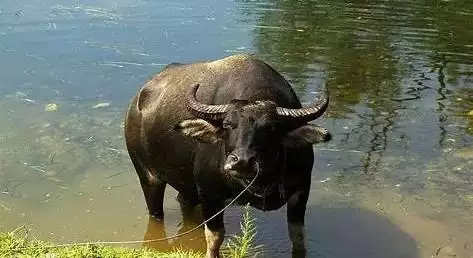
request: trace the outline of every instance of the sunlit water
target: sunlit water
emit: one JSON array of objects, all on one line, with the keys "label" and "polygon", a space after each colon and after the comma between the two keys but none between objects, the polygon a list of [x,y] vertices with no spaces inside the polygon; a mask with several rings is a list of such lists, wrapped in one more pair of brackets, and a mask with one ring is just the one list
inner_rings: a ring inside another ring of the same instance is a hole
[{"label": "sunlit water", "polygon": [[[175,234],[182,228],[182,218],[172,189],[168,188],[165,204],[165,228],[148,223],[145,204],[137,178],[126,153],[122,131],[124,111],[141,84],[168,63],[215,59],[235,53],[254,53],[286,76],[304,102],[309,102],[325,83],[329,89],[331,98],[330,110],[318,123],[327,127],[335,136],[331,142],[314,147],[317,155],[306,221],[307,243],[310,257],[446,257],[453,252],[459,257],[473,257],[473,114],[467,115],[473,108],[473,4],[466,1],[444,1],[430,5],[408,1],[306,1],[211,1],[187,2],[134,0],[65,2],[52,0],[41,1],[3,0],[0,9],[0,229],[8,231],[25,224],[31,229],[30,236],[58,242],[109,240],[137,240]],[[251,210],[257,219],[258,243],[264,245],[267,257],[288,257],[289,249],[284,207],[279,211],[267,213]],[[180,245],[199,250],[205,245],[200,231],[175,240],[153,244],[155,248],[167,250]],[[237,233],[241,214],[240,207],[232,207],[226,214],[227,234]],[[57,103],[57,111],[45,112],[45,105]],[[194,226],[185,224],[184,230]]]}]

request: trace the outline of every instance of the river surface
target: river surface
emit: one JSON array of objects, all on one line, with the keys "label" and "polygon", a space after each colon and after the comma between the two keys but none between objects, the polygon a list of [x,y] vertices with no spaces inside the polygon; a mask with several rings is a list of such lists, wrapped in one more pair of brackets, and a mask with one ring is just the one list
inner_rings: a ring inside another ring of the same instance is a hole
[{"label": "river surface", "polygon": [[[122,133],[124,112],[131,98],[147,79],[171,62],[188,62],[216,59],[236,53],[250,53],[262,58],[285,76],[291,83],[304,103],[310,102],[324,84],[329,88],[331,101],[328,113],[316,123],[326,126],[334,135],[333,141],[315,146],[316,158],[312,180],[312,189],[306,216],[306,234],[309,257],[352,258],[388,257],[473,257],[473,1],[467,1],[330,1],[210,1],[89,0],[73,1],[45,0],[1,0],[0,14],[0,231],[10,231],[22,225],[30,229],[29,236],[56,242],[138,240],[168,236],[193,226],[193,222],[183,223],[174,190],[167,188],[165,204],[165,227],[148,223],[146,208],[139,183],[126,152]],[[289,257],[289,246],[284,209],[272,212],[251,211],[257,222],[257,244],[264,245],[265,257]],[[199,231],[171,241],[156,243],[151,246],[161,250],[179,247],[204,250],[203,232]],[[239,233],[241,207],[232,207],[225,215],[228,234]]]}]

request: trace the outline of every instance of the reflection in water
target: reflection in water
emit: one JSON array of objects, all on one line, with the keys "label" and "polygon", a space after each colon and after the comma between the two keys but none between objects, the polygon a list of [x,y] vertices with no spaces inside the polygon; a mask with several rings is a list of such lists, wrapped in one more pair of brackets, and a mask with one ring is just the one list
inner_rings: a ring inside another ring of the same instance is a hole
[{"label": "reflection in water", "polygon": [[[468,257],[473,251],[473,176],[473,115],[473,36],[473,1],[439,1],[426,4],[414,1],[288,1],[284,0],[176,2],[166,1],[84,1],[79,4],[66,4],[53,0],[39,2],[7,0],[0,8],[0,122],[0,230],[10,230],[25,222],[38,237],[63,242],[90,240],[132,240],[158,238],[187,230],[202,221],[198,215],[182,219],[173,193],[167,193],[165,203],[168,216],[163,223],[148,220],[143,197],[123,144],[122,127],[123,115],[129,100],[141,83],[167,63],[219,58],[236,52],[253,52],[272,65],[289,79],[304,102],[310,101],[323,84],[327,84],[331,98],[327,116],[318,122],[329,128],[335,137],[329,144],[316,146],[316,159],[306,229],[310,257],[371,257],[431,257],[440,247],[452,247],[459,257]],[[258,244],[264,244],[268,257],[287,257],[289,248],[283,210],[271,213],[253,212],[258,220]],[[166,249],[181,246],[205,251],[202,229],[184,237],[148,245],[155,248]],[[233,207],[227,214],[228,234],[238,233],[239,209]],[[43,111],[47,103],[56,103],[59,108],[54,112]],[[95,109],[91,108],[100,102],[110,102],[111,106]]]},{"label": "reflection in water", "polygon": [[[351,257],[355,258],[396,257],[417,258],[419,254],[414,238],[405,232],[382,214],[348,204],[331,194],[317,191],[318,199],[322,196],[331,200],[329,205],[322,200],[322,205],[313,206],[308,208],[306,220],[308,248],[308,257],[329,257],[334,258]],[[266,213],[256,210],[252,213],[258,223],[258,229],[257,242],[264,245],[265,252],[263,257],[288,257],[287,250],[291,248],[285,232],[285,221],[284,212],[276,212]],[[280,244],[268,246],[268,238],[274,239]]]},{"label": "reflection in water", "polygon": [[[159,250],[168,251],[175,250],[175,248],[190,249],[204,253],[206,250],[206,245],[204,231],[202,227],[196,230],[177,238],[174,238],[168,241],[155,241],[143,244],[143,246]],[[185,210],[181,207],[181,211],[183,216],[182,221],[179,226],[179,230],[175,234],[180,234],[190,230],[203,222],[203,218],[199,208],[193,211]],[[163,221],[159,221],[154,218],[150,217],[148,223],[146,231],[143,240],[147,240],[160,239],[174,236],[174,234],[166,234],[165,225]]]},{"label": "reflection in water", "polygon": [[[319,85],[319,70],[323,72],[332,97],[327,124],[336,121],[337,127],[331,128],[339,133],[339,143],[366,154],[360,158],[360,168],[366,174],[381,177],[383,157],[395,155],[402,159],[408,155],[433,158],[443,155],[444,149],[452,146],[452,137],[472,141],[455,130],[466,125],[453,125],[449,118],[452,114],[443,107],[457,103],[451,93],[458,90],[456,83],[468,76],[469,57],[473,50],[464,37],[472,34],[463,30],[473,29],[467,21],[470,14],[464,12],[464,4],[425,6],[406,1],[377,1],[377,5],[360,2],[347,3],[339,1],[321,2],[268,1],[260,8],[252,8],[252,2],[242,1],[244,13],[257,17],[254,40],[259,53],[284,72],[298,88],[301,96],[309,100],[313,85]],[[444,18],[436,20],[439,24],[432,24],[432,15]],[[426,160],[419,160],[415,166],[424,166]],[[447,43],[455,40],[455,45]],[[342,168],[348,164],[340,163]],[[448,34],[450,39],[444,42]],[[430,136],[424,135],[429,130]],[[345,125],[342,131],[340,125]]]},{"label": "reflection in water", "polygon": [[473,88],[463,88],[463,87],[456,90],[453,97],[456,101],[452,104],[450,108],[452,113],[457,117],[462,119],[466,119],[467,123],[469,123],[465,127],[467,133],[473,135],[473,112],[472,114],[473,108]]}]

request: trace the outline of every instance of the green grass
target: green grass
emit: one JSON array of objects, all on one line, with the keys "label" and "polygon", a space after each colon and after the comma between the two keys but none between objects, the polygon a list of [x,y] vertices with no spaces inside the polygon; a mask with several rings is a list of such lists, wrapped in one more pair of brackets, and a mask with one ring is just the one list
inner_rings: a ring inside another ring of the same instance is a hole
[{"label": "green grass", "polygon": [[110,258],[114,257],[133,258],[158,258],[178,258],[182,257],[199,258],[203,257],[203,254],[197,252],[177,250],[173,252],[165,253],[143,248],[136,249],[120,247],[116,247],[94,244],[79,246],[59,247],[51,248],[49,243],[37,240],[26,240],[23,236],[18,236],[18,232],[12,232],[8,233],[0,233],[0,257],[10,257],[27,258],[31,257],[52,258]]},{"label": "green grass", "polygon": [[[110,258],[114,257],[133,258],[194,258],[203,258],[204,254],[194,251],[190,251],[176,250],[172,252],[161,252],[146,248],[130,248],[110,246],[98,244],[92,244],[76,246],[59,247],[51,247],[51,244],[40,240],[27,240],[27,230],[25,227],[21,227],[9,233],[0,233],[0,257],[25,258],[35,257],[48,258]],[[241,223],[241,234],[229,237],[226,247],[222,251],[223,257],[234,258],[253,257],[259,254],[260,246],[254,246],[254,241],[256,234],[255,220],[250,217],[248,205],[244,210],[243,220]]]},{"label": "green grass", "polygon": [[255,219],[250,216],[249,210],[249,206],[245,206],[243,217],[243,220],[240,224],[241,231],[241,235],[232,236],[228,241],[226,247],[225,253],[228,257],[237,258],[242,258],[250,256],[250,255],[254,257],[261,255],[262,245],[255,246],[254,243],[257,231],[256,230]]}]

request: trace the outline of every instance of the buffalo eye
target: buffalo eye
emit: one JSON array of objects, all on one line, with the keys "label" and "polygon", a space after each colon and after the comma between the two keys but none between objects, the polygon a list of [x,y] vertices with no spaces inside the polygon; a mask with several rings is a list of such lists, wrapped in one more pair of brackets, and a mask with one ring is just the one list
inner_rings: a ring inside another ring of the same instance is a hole
[{"label": "buffalo eye", "polygon": [[272,133],[276,131],[276,125],[272,123],[266,126],[268,127],[266,129],[270,132]]},{"label": "buffalo eye", "polygon": [[264,133],[268,134],[273,135],[277,132],[278,128],[277,124],[273,123],[268,123],[263,126],[262,127],[262,131],[264,131]]}]

